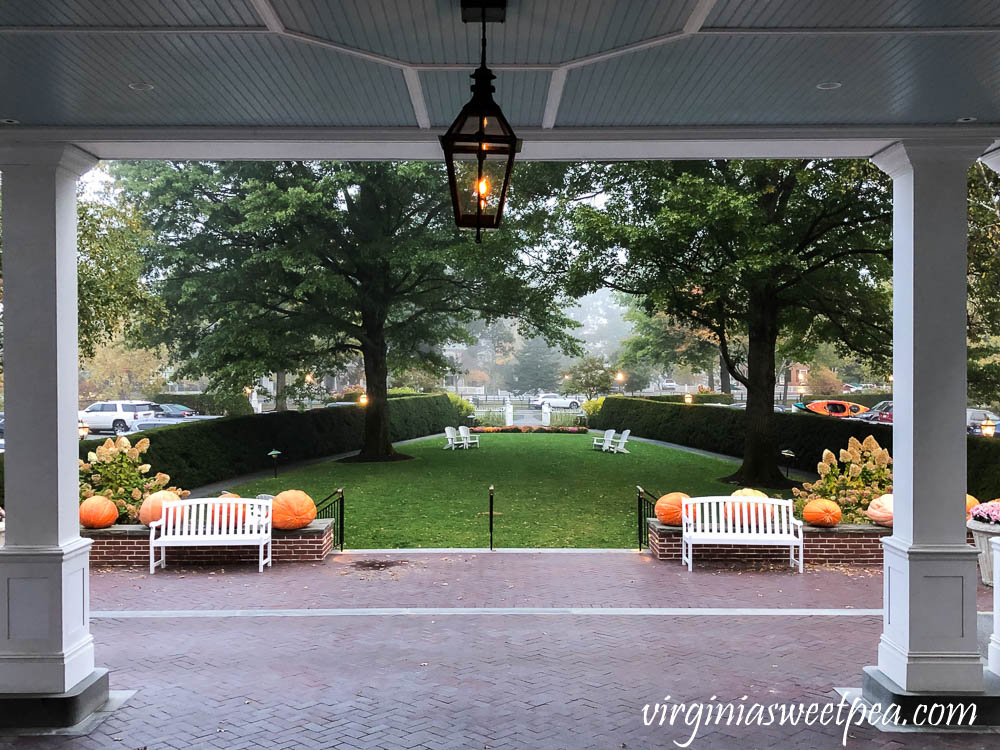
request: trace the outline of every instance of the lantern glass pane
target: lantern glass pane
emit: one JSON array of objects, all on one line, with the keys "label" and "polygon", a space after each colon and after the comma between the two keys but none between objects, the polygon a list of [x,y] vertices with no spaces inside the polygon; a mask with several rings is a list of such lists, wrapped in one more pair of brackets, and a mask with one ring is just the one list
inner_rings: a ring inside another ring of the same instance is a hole
[{"label": "lantern glass pane", "polygon": [[462,219],[461,223],[466,226],[475,226],[478,209],[481,208],[484,227],[495,225],[497,215],[500,209],[505,174],[508,158],[507,153],[488,153],[482,164],[482,172],[480,173],[478,160],[473,158],[460,159],[456,158],[454,164],[456,182]]}]

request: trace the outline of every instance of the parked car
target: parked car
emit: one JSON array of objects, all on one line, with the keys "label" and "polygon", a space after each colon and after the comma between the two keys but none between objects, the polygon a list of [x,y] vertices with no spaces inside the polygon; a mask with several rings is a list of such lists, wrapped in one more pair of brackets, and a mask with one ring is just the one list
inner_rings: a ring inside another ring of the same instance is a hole
[{"label": "parked car", "polygon": [[158,415],[152,417],[136,419],[129,431],[132,432],[140,432],[178,424],[189,424],[194,421],[222,418],[218,416],[173,417],[169,417]]},{"label": "parked car", "polygon": [[181,418],[195,416],[197,411],[181,404],[175,404],[170,403],[166,404],[150,404],[157,417],[172,417]]},{"label": "parked car", "polygon": [[130,400],[98,401],[79,413],[79,417],[88,424],[92,432],[107,431],[118,433],[129,431],[137,420],[153,418],[155,414],[152,403],[147,401]]},{"label": "parked car", "polygon": [[[89,425],[81,419],[78,419],[78,436],[82,441],[91,431]],[[5,440],[5,419],[4,412],[0,412],[0,441]],[[2,446],[0,446],[0,450],[2,450]]]},{"label": "parked car", "polygon": [[[868,411],[857,415],[851,418],[861,421],[872,422],[886,421],[891,422],[892,404],[894,403],[890,400],[885,400],[876,403]],[[886,420],[881,420],[879,416],[886,412],[890,417]]]},{"label": "parked car", "polygon": [[677,391],[677,383],[672,379],[667,379],[661,382],[661,389],[669,391]]},{"label": "parked car", "polygon": [[970,435],[982,435],[981,425],[988,417],[995,425],[1000,426],[1000,417],[988,410],[984,409],[967,409],[967,429]]},{"label": "parked car", "polygon": [[579,408],[581,402],[579,398],[552,393],[543,393],[531,402],[532,408],[541,409],[543,405],[547,403],[552,408],[569,408],[574,409]]}]

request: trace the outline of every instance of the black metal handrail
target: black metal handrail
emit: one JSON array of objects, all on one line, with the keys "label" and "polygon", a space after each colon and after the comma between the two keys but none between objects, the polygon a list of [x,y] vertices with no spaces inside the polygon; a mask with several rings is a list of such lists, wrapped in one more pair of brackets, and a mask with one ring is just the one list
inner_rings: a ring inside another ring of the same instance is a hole
[{"label": "black metal handrail", "polygon": [[344,547],[344,510],[345,504],[343,488],[339,488],[317,503],[317,518],[334,519],[334,537],[333,546],[343,551]]},{"label": "black metal handrail", "polygon": [[648,547],[647,519],[655,516],[655,504],[657,497],[640,486],[636,485],[637,495],[637,504],[636,508],[637,520],[637,533],[638,549],[641,550],[644,546]]},{"label": "black metal handrail", "polygon": [[489,510],[488,514],[489,518],[489,526],[490,548],[491,552],[494,548],[494,487],[492,484],[489,488]]}]

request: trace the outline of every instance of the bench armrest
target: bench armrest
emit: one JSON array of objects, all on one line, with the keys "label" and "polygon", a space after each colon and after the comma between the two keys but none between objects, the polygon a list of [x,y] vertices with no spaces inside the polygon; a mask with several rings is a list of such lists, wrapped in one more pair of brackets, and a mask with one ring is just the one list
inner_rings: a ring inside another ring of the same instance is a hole
[{"label": "bench armrest", "polygon": [[156,528],[162,527],[163,523],[162,519],[161,519],[154,521],[149,524],[149,527],[151,531]]}]

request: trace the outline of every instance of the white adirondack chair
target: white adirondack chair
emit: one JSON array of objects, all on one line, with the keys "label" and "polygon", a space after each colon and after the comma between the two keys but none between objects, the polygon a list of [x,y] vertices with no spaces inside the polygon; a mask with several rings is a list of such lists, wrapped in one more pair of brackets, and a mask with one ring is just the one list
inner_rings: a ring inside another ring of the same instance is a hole
[{"label": "white adirondack chair", "polygon": [[479,447],[479,435],[472,435],[469,427],[465,425],[461,425],[458,429],[459,430],[460,440],[464,448]]},{"label": "white adirondack chair", "polygon": [[445,434],[447,442],[443,449],[446,450],[454,450],[460,447],[465,447],[464,445],[460,445],[460,438],[456,429],[450,426],[445,428]]},{"label": "white adirondack chair", "polygon": [[618,439],[612,441],[610,451],[614,453],[623,453],[628,454],[629,452],[625,447],[630,434],[630,429],[626,429]]},{"label": "white adirondack chair", "polygon": [[605,430],[603,437],[595,437],[593,443],[593,448],[595,449],[599,448],[603,451],[609,451],[612,445],[615,433],[614,429]]}]

